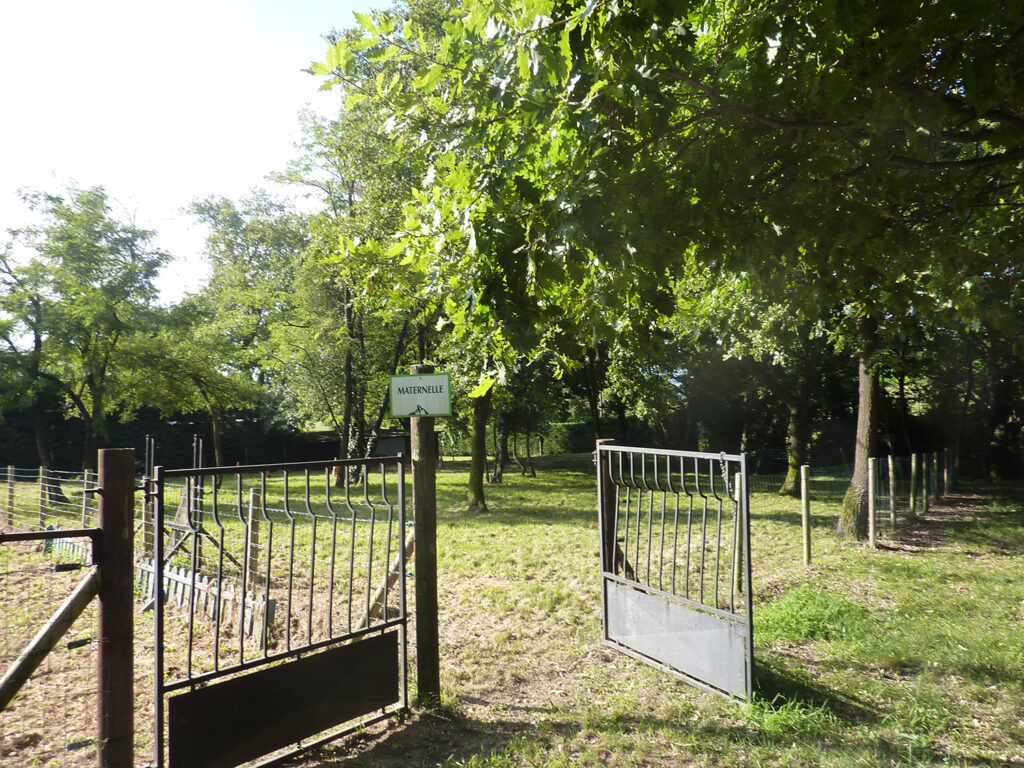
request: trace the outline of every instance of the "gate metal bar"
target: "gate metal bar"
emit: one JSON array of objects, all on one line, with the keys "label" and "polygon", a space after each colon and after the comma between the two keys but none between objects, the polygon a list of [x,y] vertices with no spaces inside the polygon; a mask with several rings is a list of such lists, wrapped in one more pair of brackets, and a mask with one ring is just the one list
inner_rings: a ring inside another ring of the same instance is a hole
[{"label": "gate metal bar", "polygon": [[599,512],[601,539],[603,638],[621,651],[667,671],[694,686],[745,702],[752,695],[753,657],[749,535],[748,493],[745,455],[674,451],[618,446],[602,440],[597,445]]},{"label": "gate metal bar", "polygon": [[[373,609],[373,588],[394,564],[399,574],[405,574],[405,467],[400,457],[213,468],[169,469],[154,467],[147,485],[154,507],[154,580],[163,586],[159,564],[187,559],[191,574],[176,627],[183,653],[173,664],[174,679],[167,679],[169,648],[167,599],[164,588],[155,589],[156,766],[185,766],[200,753],[208,766],[231,766],[258,758],[266,748],[278,751],[258,765],[268,765],[408,708],[405,579],[386,579],[380,607]],[[310,700],[279,711],[273,727],[260,725],[261,707],[252,705],[252,691],[265,691],[270,698],[295,700],[297,683]],[[228,718],[216,728],[197,729],[195,724],[231,700],[253,719]],[[165,500],[177,479],[185,518],[181,526],[165,521]],[[266,605],[260,638],[248,639],[244,629],[257,605]],[[166,553],[165,538],[170,533],[180,537],[170,555]],[[353,664],[383,672],[367,676],[351,668]],[[349,721],[324,723],[324,710]],[[283,605],[274,624],[269,616],[274,605]]]}]

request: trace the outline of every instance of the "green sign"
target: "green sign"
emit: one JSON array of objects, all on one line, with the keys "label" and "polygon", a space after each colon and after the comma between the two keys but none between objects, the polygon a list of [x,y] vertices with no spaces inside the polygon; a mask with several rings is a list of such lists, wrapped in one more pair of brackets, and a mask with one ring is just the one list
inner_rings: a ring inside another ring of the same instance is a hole
[{"label": "green sign", "polygon": [[391,416],[397,418],[402,418],[414,416],[451,416],[450,391],[450,378],[448,374],[425,374],[423,375],[412,375],[392,376],[390,384]]}]

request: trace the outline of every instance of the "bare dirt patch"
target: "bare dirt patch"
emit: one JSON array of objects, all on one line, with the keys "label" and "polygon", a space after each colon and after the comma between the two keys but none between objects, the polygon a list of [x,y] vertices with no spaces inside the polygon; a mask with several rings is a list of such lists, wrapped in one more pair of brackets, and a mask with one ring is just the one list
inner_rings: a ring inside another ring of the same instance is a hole
[{"label": "bare dirt patch", "polygon": [[917,552],[937,550],[962,550],[961,544],[950,544],[949,530],[952,525],[978,522],[982,514],[990,505],[990,497],[985,493],[976,489],[963,489],[943,497],[937,502],[930,502],[928,514],[919,514],[913,521],[904,517],[899,520],[898,539],[882,542],[880,548],[906,552]]}]

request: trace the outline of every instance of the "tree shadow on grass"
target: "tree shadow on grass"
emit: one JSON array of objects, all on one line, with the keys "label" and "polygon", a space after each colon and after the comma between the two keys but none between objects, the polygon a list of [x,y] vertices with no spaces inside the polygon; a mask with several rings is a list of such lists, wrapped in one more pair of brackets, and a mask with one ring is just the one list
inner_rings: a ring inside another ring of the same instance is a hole
[{"label": "tree shadow on grass", "polygon": [[[401,722],[383,723],[284,764],[293,768],[403,768],[421,766],[453,766],[469,764],[505,764],[505,755],[541,760],[585,730],[611,738],[608,744],[618,744],[617,734],[625,737],[627,745],[636,733],[648,733],[643,741],[657,753],[661,733],[666,743],[687,743],[699,765],[704,755],[715,765],[718,753],[740,743],[770,748],[774,742],[787,743],[796,738],[815,743],[818,751],[843,753],[860,764],[893,764],[905,761],[916,764],[942,765],[949,756],[938,742],[908,734],[868,734],[865,730],[812,733],[786,732],[775,735],[761,733],[757,724],[732,717],[714,719],[718,722],[694,724],[657,717],[608,711],[608,715],[585,725],[578,718],[559,716],[553,708],[503,705],[496,710],[497,717],[472,717],[449,711],[417,711]],[[762,664],[756,679],[759,695],[831,709],[844,722],[856,724],[878,720],[865,706],[792,673]],[[964,754],[956,756],[958,764],[980,768],[1024,768],[1020,761]],[[652,764],[664,765],[664,755],[650,754]],[[475,699],[473,703],[486,706],[487,702]],[[506,709],[510,717],[499,717]]]},{"label": "tree shadow on grass", "polygon": [[459,765],[478,757],[487,757],[504,751],[515,737],[537,731],[536,727],[528,722],[509,720],[478,720],[445,710],[414,711],[405,721],[380,724],[304,755],[285,765],[297,768],[361,768],[368,765],[377,768],[404,768],[408,766]]}]

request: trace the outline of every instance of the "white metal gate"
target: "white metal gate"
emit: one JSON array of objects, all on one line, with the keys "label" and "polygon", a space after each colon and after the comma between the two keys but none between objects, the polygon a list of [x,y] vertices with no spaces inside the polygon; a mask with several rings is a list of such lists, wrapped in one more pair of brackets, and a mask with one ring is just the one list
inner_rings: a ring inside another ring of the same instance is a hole
[{"label": "white metal gate", "polygon": [[603,638],[621,651],[663,669],[697,687],[748,703],[752,694],[753,658],[749,546],[748,494],[745,456],[626,447],[600,442],[597,449],[602,575]]}]

